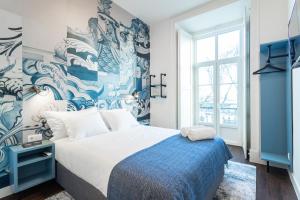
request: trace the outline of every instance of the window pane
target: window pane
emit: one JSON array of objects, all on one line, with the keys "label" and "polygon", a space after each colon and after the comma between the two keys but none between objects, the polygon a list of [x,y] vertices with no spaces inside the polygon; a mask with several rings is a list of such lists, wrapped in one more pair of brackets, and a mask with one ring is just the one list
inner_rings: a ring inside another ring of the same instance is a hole
[{"label": "window pane", "polygon": [[207,108],[203,109],[200,109],[199,112],[199,123],[213,123],[214,119],[214,115],[213,108]]},{"label": "window pane", "polygon": [[199,88],[198,86],[199,98],[198,105],[197,105],[199,110],[199,114],[198,118],[200,123],[212,123],[214,118],[214,106],[213,104],[214,100],[213,91],[213,87],[211,86],[200,86]]},{"label": "window pane", "polygon": [[211,38],[202,39],[197,41],[197,63],[202,62],[210,61],[215,60],[215,38],[213,37],[209,37]]},{"label": "window pane", "polygon": [[226,64],[220,65],[220,84],[237,83],[237,74],[238,64],[236,63],[229,63],[231,64]]},{"label": "window pane", "polygon": [[224,85],[220,85],[220,124],[225,125],[237,126],[237,118],[238,100],[237,96],[238,88],[237,90],[238,85],[236,84],[222,84]]},{"label": "window pane", "polygon": [[240,55],[240,31],[238,30],[236,31],[235,31],[219,35],[218,38],[218,55],[219,59],[235,57]]},{"label": "window pane", "polygon": [[231,126],[236,127],[237,125],[237,109],[231,109],[227,108],[229,109],[221,109],[220,112],[220,124],[223,125]]},{"label": "window pane", "polygon": [[210,66],[206,67],[200,67],[198,70],[198,81],[199,85],[209,85],[213,84],[213,66]]}]

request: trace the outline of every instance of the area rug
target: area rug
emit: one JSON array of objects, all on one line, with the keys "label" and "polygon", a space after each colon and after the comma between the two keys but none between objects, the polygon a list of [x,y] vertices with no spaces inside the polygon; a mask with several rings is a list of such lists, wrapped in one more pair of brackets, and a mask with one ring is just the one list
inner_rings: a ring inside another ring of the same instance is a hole
[{"label": "area rug", "polygon": [[74,198],[69,194],[65,191],[63,191],[61,192],[56,194],[46,199],[47,200],[74,200]]},{"label": "area rug", "polygon": [[[216,196],[214,200],[256,200],[256,167],[254,166],[233,162],[229,161],[228,165],[225,169],[224,179],[217,191]],[[63,191],[46,199],[47,200],[75,200],[67,192]]]},{"label": "area rug", "polygon": [[216,196],[213,200],[255,200],[256,198],[256,167],[251,165],[243,164],[235,162],[230,162],[229,160],[228,165],[228,167],[225,167],[225,172],[224,179],[219,188],[217,191]]}]

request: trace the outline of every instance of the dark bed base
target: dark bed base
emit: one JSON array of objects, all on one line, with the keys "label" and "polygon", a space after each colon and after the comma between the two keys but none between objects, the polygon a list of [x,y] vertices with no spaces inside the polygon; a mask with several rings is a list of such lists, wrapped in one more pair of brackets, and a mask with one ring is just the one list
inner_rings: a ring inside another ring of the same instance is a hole
[{"label": "dark bed base", "polygon": [[61,185],[69,194],[77,200],[106,200],[106,197],[97,189],[93,186],[77,176],[71,172],[58,162],[56,162],[56,179],[57,183]]},{"label": "dark bed base", "polygon": [[[61,185],[69,194],[77,200],[106,200],[106,197],[97,189],[93,186],[77,176],[71,172],[58,162],[56,162],[56,179],[57,183]],[[217,185],[211,185],[211,188],[209,192],[208,191],[208,196],[207,200],[209,200],[213,199],[218,188],[223,179],[224,173],[224,167],[223,167],[218,176],[218,180],[216,181]]]}]

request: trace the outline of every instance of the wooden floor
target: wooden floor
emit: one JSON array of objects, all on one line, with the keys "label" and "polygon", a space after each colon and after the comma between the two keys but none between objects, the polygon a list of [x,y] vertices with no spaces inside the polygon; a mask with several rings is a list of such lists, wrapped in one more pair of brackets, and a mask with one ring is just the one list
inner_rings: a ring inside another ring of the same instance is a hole
[{"label": "wooden floor", "polygon": [[240,162],[242,163],[255,165],[257,169],[256,179],[256,199],[259,200],[297,200],[296,194],[294,190],[287,171],[282,169],[276,168],[271,167],[269,173],[266,172],[266,166],[262,165],[249,163],[244,157],[242,148],[238,147],[230,146],[230,149],[233,155],[232,161]]},{"label": "wooden floor", "polygon": [[[257,183],[256,190],[257,200],[297,200],[297,198],[287,172],[288,171],[276,168],[271,168],[270,173],[266,173],[266,167],[262,165],[255,165],[257,168]],[[43,200],[46,198],[63,190],[54,180],[49,182],[45,183],[20,193],[12,195],[2,199],[5,200]],[[244,159],[243,152],[240,147],[229,146],[234,158],[233,157],[232,161],[250,164],[248,161]]]}]

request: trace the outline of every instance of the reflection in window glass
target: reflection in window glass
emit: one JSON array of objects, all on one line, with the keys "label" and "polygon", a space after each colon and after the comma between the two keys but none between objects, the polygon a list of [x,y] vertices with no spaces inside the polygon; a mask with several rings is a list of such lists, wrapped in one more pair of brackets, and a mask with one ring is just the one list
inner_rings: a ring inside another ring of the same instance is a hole
[{"label": "reflection in window glass", "polygon": [[235,31],[219,35],[218,38],[218,55],[219,59],[229,58],[236,57],[240,55],[240,31],[238,30],[236,31]]},{"label": "reflection in window glass", "polygon": [[200,86],[198,87],[199,97],[198,107],[199,109],[199,114],[198,118],[200,123],[212,123],[214,118],[214,101],[213,90],[213,86],[211,85],[207,86]]},{"label": "reflection in window glass", "polygon": [[214,119],[214,114],[213,110],[214,111],[213,107],[208,107],[210,108],[200,108],[199,111],[199,123],[202,123],[209,124],[213,123]]},{"label": "reflection in window glass", "polygon": [[[195,96],[195,103],[197,114],[196,118],[198,124],[211,124],[218,123],[223,126],[238,127],[238,70],[240,66],[239,60],[241,59],[241,29],[221,34],[215,34],[214,36],[202,39],[196,41],[196,69],[195,73],[197,78],[195,85],[198,95]],[[215,119],[219,119],[216,122]]]},{"label": "reflection in window glass", "polygon": [[214,37],[210,37],[208,38],[202,39],[197,41],[197,63],[202,62],[210,61],[215,60],[215,39]]},{"label": "reflection in window glass", "polygon": [[219,72],[220,80],[220,107],[220,124],[224,125],[235,126],[237,125],[237,121],[238,99],[237,79],[238,69],[238,64],[236,63],[231,63],[229,64],[224,64],[219,66],[220,74]]},{"label": "reflection in window glass", "polygon": [[238,95],[237,97],[238,91],[238,85],[236,84],[221,84],[220,87],[220,100],[219,104],[220,110],[220,124],[224,125],[235,126],[237,125],[237,120],[238,100]]},{"label": "reflection in window glass", "polygon": [[238,71],[237,72],[238,64],[236,63],[232,63],[228,64],[224,64],[220,65],[220,73],[219,71],[220,77],[220,84],[233,83],[237,83],[237,79]]},{"label": "reflection in window glass", "polygon": [[213,66],[210,66],[206,67],[200,67],[198,71],[198,77],[199,85],[206,85],[210,84],[209,85],[213,84]]},{"label": "reflection in window glass", "polygon": [[199,100],[200,104],[203,104],[204,105],[213,103],[213,86],[200,86],[198,87],[199,91]]}]

